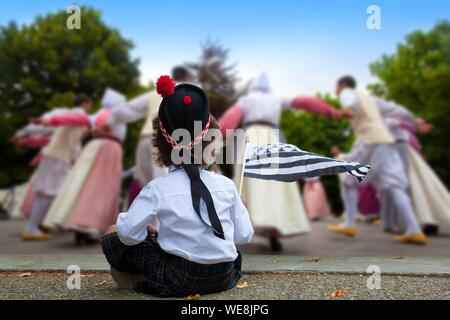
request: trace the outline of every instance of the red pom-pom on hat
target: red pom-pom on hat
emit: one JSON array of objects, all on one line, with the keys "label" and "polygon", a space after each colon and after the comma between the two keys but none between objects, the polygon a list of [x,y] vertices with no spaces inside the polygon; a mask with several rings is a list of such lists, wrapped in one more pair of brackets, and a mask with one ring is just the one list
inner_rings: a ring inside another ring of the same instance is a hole
[{"label": "red pom-pom on hat", "polygon": [[157,93],[161,95],[163,98],[172,95],[174,92],[175,84],[171,77],[167,75],[164,75],[159,77],[156,83],[156,89]]},{"label": "red pom-pom on hat", "polygon": [[192,100],[192,98],[190,96],[186,95],[185,97],[184,95],[183,102],[185,106],[186,104],[186,106],[191,104]]}]

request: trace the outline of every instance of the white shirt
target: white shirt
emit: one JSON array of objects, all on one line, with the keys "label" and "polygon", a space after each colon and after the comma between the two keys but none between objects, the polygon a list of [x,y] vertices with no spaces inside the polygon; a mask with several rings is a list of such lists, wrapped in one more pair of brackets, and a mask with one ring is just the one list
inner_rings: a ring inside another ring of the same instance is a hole
[{"label": "white shirt", "polygon": [[[408,110],[404,107],[391,101],[387,101],[377,97],[374,98],[374,99],[377,106],[385,124],[389,129],[391,133],[394,137],[396,141],[407,141],[409,136],[408,132],[399,126],[401,120],[405,120],[414,123],[416,123],[417,120],[413,114]],[[343,107],[349,107],[354,109],[359,107],[359,103],[356,91],[352,89],[346,88],[341,92],[339,97],[340,103]]]},{"label": "white shirt", "polygon": [[281,97],[274,94],[258,91],[254,91],[240,98],[236,104],[242,108],[243,112],[244,123],[256,122],[260,121],[264,122],[268,122],[276,126],[280,125],[279,124],[281,113],[284,108],[289,108],[292,100]]},{"label": "white shirt", "polygon": [[389,129],[396,141],[409,141],[409,132],[400,126],[402,121],[407,121],[413,124],[417,124],[417,118],[408,110],[404,107],[391,101],[386,101],[379,98],[375,98],[376,103],[379,108],[383,120]]},{"label": "white shirt", "polygon": [[348,88],[344,88],[340,93],[339,97],[339,101],[342,107],[344,108],[349,107],[353,109],[359,107],[359,103],[358,98],[356,92],[356,90]]},{"label": "white shirt", "polygon": [[[162,249],[167,252],[197,263],[206,264],[211,264],[234,261],[237,257],[237,252],[235,244],[249,243],[254,233],[247,210],[243,204],[232,180],[218,174],[201,169],[200,176],[212,195],[213,201],[225,235],[225,240],[219,238],[214,235],[212,229],[202,222],[193,208],[190,187],[190,181],[185,171],[181,168],[176,168],[172,166],[168,174],[153,180],[144,187],[127,212],[120,213],[116,225],[118,236],[125,245],[135,245],[145,240],[147,236],[147,224],[159,224],[158,242]],[[201,215],[206,222],[210,224],[205,204],[202,200],[200,207]]]},{"label": "white shirt", "polygon": [[120,122],[127,123],[134,122],[147,117],[148,113],[148,107],[151,98],[152,92],[150,92],[141,95],[127,102],[125,102],[112,109],[112,114],[108,121],[110,125],[111,124],[120,123]]}]

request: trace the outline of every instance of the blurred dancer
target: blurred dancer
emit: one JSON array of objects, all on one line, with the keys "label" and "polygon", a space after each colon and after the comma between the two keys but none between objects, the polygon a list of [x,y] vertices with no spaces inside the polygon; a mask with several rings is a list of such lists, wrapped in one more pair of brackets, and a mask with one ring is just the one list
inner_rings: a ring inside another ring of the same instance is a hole
[{"label": "blurred dancer", "polygon": [[42,151],[42,157],[33,179],[33,184],[35,199],[29,221],[22,235],[22,240],[46,240],[51,238],[51,235],[40,231],[39,227],[65,179],[81,147],[81,140],[87,126],[82,125],[78,126],[71,123],[67,125],[61,125],[59,120],[61,116],[81,117],[86,116],[92,107],[91,98],[81,95],[76,97],[74,103],[75,107],[71,109],[56,109],[45,114],[38,121],[45,125],[57,127],[49,143]]},{"label": "blurred dancer", "polygon": [[[343,107],[342,116],[349,118],[357,139],[350,153],[346,155],[345,160],[371,164],[372,168],[365,181],[372,183],[378,194],[387,194],[395,207],[395,212],[405,223],[405,233],[395,238],[396,241],[420,244],[426,243],[426,237],[421,231],[416,219],[414,209],[408,193],[409,180],[400,154],[395,146],[395,140],[384,123],[374,98],[363,92],[356,90],[356,82],[350,75],[337,80],[336,92]],[[355,236],[357,232],[355,225],[355,218],[358,212],[357,204],[358,198],[357,190],[358,186],[353,179],[345,178],[341,184],[346,215],[344,223],[329,227],[329,231],[350,236]],[[381,211],[386,203],[381,202]]]},{"label": "blurred dancer", "polygon": [[[106,126],[110,115],[113,108],[126,101],[123,95],[111,89],[107,89],[101,101],[102,108],[91,117],[86,117],[81,121],[92,126],[94,138],[83,149],[75,165],[71,170],[57,197],[52,205],[44,222],[44,226],[54,229],[59,227],[76,231],[76,240],[78,244],[82,241],[93,242],[115,221],[117,214],[122,171],[122,142],[125,138],[126,132],[126,126],[123,122],[110,126]],[[60,119],[62,122],[71,121],[69,117]]]},{"label": "blurred dancer", "polygon": [[[128,123],[140,120],[145,118],[145,123],[141,130],[139,141],[135,153],[135,165],[134,180],[131,185],[128,202],[129,206],[139,193],[142,187],[153,179],[158,177],[167,173],[167,168],[163,168],[155,164],[153,157],[153,147],[151,141],[153,130],[152,124],[153,118],[157,115],[159,106],[162,100],[161,96],[153,90],[137,97],[113,109],[110,117],[108,121],[109,125],[114,125],[118,123]],[[193,78],[189,71],[185,67],[179,66],[172,69],[172,78],[177,83],[187,83],[192,82]]]},{"label": "blurred dancer", "polygon": [[[417,118],[408,110],[404,107],[391,101],[386,101],[375,96],[375,101],[384,122],[395,140],[395,147],[401,156],[406,173],[409,177],[409,146],[420,151],[421,146],[416,137],[414,132],[427,133],[431,130],[432,126],[424,121],[423,119]],[[361,214],[365,215],[370,214],[380,215],[379,197],[385,202],[384,209],[382,213],[383,218],[382,221],[384,230],[395,232],[401,230],[402,222],[398,220],[398,215],[392,212],[394,206],[389,203],[389,198],[384,194],[377,194],[375,190],[371,184],[367,184],[358,188],[359,202],[358,207]],[[421,214],[416,209],[416,214]]]},{"label": "blurred dancer", "polygon": [[[19,147],[25,147],[31,149],[38,149],[38,152],[29,164],[32,167],[37,167],[42,157],[42,150],[50,141],[51,135],[53,134],[54,128],[38,124],[31,123],[21,129],[11,138],[10,142]],[[29,218],[36,197],[34,193],[34,183],[35,171],[27,183],[27,184],[24,196],[21,200],[20,208],[20,212],[25,218]]]},{"label": "blurred dancer", "polygon": [[[227,135],[227,130],[237,128],[242,121],[247,139],[252,146],[263,146],[270,143],[278,143],[280,139],[278,132],[281,113],[284,109],[293,108],[305,110],[335,117],[339,112],[318,99],[306,97],[297,97],[293,99],[286,99],[272,93],[268,77],[263,73],[252,82],[248,94],[240,98],[237,103],[224,114],[220,120],[220,126],[223,134]],[[279,237],[307,232],[311,229],[304,209],[298,184],[256,179],[244,179],[242,187],[242,196],[247,202],[252,222],[256,232],[269,239],[272,250],[279,252],[282,248]],[[241,178],[242,165],[238,163],[235,167],[235,182],[239,187]],[[237,159],[243,159],[245,147],[238,144]]]},{"label": "blurred dancer", "polygon": [[[411,114],[405,117],[406,112],[399,112],[395,114],[391,113],[385,113],[386,116],[385,121],[396,139],[396,144],[405,166],[407,170],[407,174],[410,181],[410,186],[409,190],[416,213],[417,220],[426,234],[437,235],[439,227],[446,228],[450,228],[450,196],[445,186],[429,166],[423,159],[420,154],[421,146],[414,133],[428,134],[432,130],[433,126],[422,119],[416,118]],[[395,231],[404,228],[404,222],[400,220],[395,220],[395,215],[392,211],[392,205],[386,210],[382,210],[382,214],[385,219],[384,228]],[[380,199],[383,199],[383,195],[380,195]]]}]

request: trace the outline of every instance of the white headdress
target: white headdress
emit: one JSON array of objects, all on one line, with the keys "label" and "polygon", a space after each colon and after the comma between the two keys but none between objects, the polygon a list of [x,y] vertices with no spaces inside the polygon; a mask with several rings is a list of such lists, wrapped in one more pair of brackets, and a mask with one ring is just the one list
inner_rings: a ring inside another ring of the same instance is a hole
[{"label": "white headdress", "polygon": [[250,91],[255,91],[270,92],[271,90],[270,83],[268,77],[265,73],[261,73],[257,78],[253,80],[250,86]]},{"label": "white headdress", "polygon": [[118,104],[126,102],[126,97],[122,94],[108,87],[105,91],[101,100],[101,105],[102,109],[110,109]]}]

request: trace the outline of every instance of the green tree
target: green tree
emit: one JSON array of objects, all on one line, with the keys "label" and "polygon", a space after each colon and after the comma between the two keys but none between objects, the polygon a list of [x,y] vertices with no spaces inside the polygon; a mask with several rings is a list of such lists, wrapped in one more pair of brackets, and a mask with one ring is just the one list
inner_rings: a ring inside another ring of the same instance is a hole
[{"label": "green tree", "polygon": [[188,63],[187,66],[194,71],[194,74],[197,81],[207,93],[210,102],[211,112],[218,119],[236,99],[237,95],[236,87],[237,77],[234,65],[227,62],[228,58],[229,50],[225,49],[219,42],[208,40],[202,46],[202,53],[200,59],[196,62]]},{"label": "green tree", "polygon": [[29,171],[26,167],[32,153],[25,150],[17,150],[7,143],[8,139],[17,129],[26,124],[28,117],[38,116],[44,112],[55,107],[70,106],[76,93],[83,93],[91,95],[97,103],[105,88],[109,86],[128,95],[133,95],[140,92],[138,61],[131,58],[129,53],[133,46],[129,40],[123,38],[119,31],[106,25],[102,20],[100,12],[89,7],[81,7],[81,30],[69,30],[66,26],[66,20],[69,15],[64,11],[37,17],[31,24],[20,26],[13,22],[0,28],[0,123],[2,127],[0,134],[0,147],[4,155],[0,158],[0,187],[8,186],[27,179]]},{"label": "green tree", "polygon": [[368,87],[375,93],[395,101],[407,107],[417,115],[434,124],[435,128],[429,136],[419,136],[424,148],[424,155],[431,165],[448,186],[450,185],[450,172],[448,168],[450,161],[450,150],[448,140],[450,134],[450,21],[442,21],[429,31],[415,31],[409,34],[404,42],[399,44],[395,53],[388,55],[383,55],[380,60],[371,64],[370,68],[373,74],[382,81]]}]

